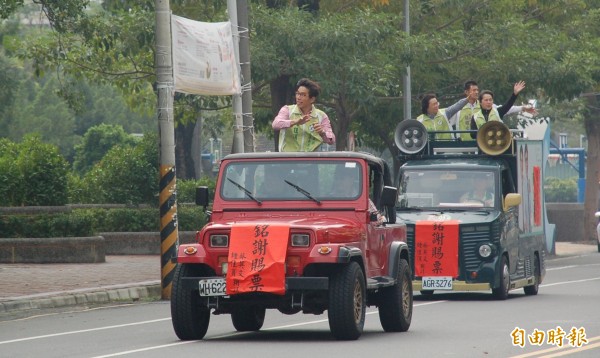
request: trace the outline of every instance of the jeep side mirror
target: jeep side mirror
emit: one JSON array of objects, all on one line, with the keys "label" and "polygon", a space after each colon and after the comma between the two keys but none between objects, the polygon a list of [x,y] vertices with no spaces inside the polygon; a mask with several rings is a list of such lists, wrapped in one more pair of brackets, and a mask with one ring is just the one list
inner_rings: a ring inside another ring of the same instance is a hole
[{"label": "jeep side mirror", "polygon": [[209,201],[209,194],[208,187],[204,186],[196,187],[195,200],[196,205],[203,206],[205,210],[208,205]]},{"label": "jeep side mirror", "polygon": [[384,186],[381,198],[381,202],[382,206],[393,206],[395,207],[397,200],[398,196],[397,192],[397,188],[392,186]]}]

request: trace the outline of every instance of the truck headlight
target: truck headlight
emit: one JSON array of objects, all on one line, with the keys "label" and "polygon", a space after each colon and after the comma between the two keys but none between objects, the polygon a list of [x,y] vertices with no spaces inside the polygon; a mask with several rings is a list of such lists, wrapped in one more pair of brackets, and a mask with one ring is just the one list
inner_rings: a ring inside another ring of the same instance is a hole
[{"label": "truck headlight", "polygon": [[291,245],[294,247],[308,247],[310,243],[309,235],[307,234],[292,234],[291,237]]},{"label": "truck headlight", "polygon": [[214,234],[216,235],[210,235],[210,246],[213,247],[228,247],[228,235],[218,234]]},{"label": "truck headlight", "polygon": [[479,246],[478,252],[481,257],[484,258],[489,258],[492,254],[493,250],[491,246],[488,244],[481,244],[483,245]]}]

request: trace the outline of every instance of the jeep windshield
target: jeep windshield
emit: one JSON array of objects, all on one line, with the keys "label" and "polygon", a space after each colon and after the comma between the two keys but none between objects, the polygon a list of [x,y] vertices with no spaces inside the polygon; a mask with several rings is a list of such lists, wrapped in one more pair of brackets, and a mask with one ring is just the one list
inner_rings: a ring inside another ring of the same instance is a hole
[{"label": "jeep windshield", "polygon": [[409,170],[402,171],[399,190],[399,210],[422,209],[432,209],[447,208],[454,209],[477,208],[492,208],[496,206],[495,177],[493,172],[485,171]]},{"label": "jeep windshield", "polygon": [[228,201],[244,201],[253,200],[260,204],[264,201],[281,200],[309,200],[318,203],[329,200],[338,200],[347,201],[356,200],[362,193],[362,168],[360,162],[346,159],[340,160],[291,160],[265,160],[248,161],[250,160],[228,162],[223,172],[224,176],[220,182],[219,190],[222,198]]}]

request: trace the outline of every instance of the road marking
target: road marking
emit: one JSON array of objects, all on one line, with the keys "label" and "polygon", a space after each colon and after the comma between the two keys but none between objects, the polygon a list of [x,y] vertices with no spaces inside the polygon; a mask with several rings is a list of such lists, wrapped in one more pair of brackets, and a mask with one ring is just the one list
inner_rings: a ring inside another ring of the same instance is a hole
[{"label": "road marking", "polygon": [[598,263],[594,263],[592,264],[571,265],[565,266],[550,268],[546,268],[546,271],[552,271],[566,269],[582,267],[591,266],[599,266],[600,264]]},{"label": "road marking", "polygon": [[585,282],[594,281],[600,280],[600,277],[594,277],[596,278],[592,278],[579,280],[566,281],[553,283],[545,284],[540,285],[540,287],[545,287],[561,285],[577,283]]},{"label": "road marking", "polygon": [[132,323],[94,328],[82,330],[64,332],[30,337],[16,339],[4,341],[0,341],[0,345],[5,344],[34,340],[67,335],[77,334],[98,331],[126,327],[146,324],[159,322],[169,320],[172,318],[164,318],[153,320],[136,322]]},{"label": "road marking", "polygon": [[[171,317],[158,319],[117,325],[106,326],[88,329],[64,332],[30,337],[16,339],[4,341],[0,341],[0,345],[48,338],[60,336],[71,335],[104,330],[148,324],[171,320]],[[156,346],[147,347],[134,350],[119,352],[107,355],[97,356],[92,358],[105,358],[118,356],[165,348],[175,346],[197,342],[200,341],[181,341],[179,342]],[[329,320],[326,319],[322,320],[317,320],[261,329],[264,331],[269,331],[293,327],[302,326],[326,322]],[[237,336],[251,333],[253,332],[233,332],[227,334],[206,338],[204,340],[209,340]],[[413,304],[413,308],[416,307],[442,303],[449,302],[446,300],[441,300],[423,303]],[[378,313],[378,311],[366,312],[367,315]]]},{"label": "road marking", "polygon": [[[564,345],[561,347],[554,347],[520,355],[510,357],[512,358],[542,357],[546,358],[553,357],[557,357],[579,353],[579,352],[600,347],[600,342],[592,344],[587,344],[583,346],[579,347],[575,347],[568,345]],[[600,336],[591,338],[587,338],[588,342],[592,342],[598,340],[600,340]],[[557,350],[558,352],[554,354],[549,354],[547,353],[556,352]]]}]

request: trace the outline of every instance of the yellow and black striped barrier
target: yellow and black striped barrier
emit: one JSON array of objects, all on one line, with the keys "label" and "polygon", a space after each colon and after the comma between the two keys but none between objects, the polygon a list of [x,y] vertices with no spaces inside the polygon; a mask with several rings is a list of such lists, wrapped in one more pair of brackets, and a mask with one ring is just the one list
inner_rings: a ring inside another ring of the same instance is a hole
[{"label": "yellow and black striped barrier", "polygon": [[160,193],[159,197],[160,219],[161,257],[161,286],[162,290],[161,295],[162,299],[170,299],[172,283],[176,265],[172,260],[176,255],[178,240],[177,209],[176,192],[176,182],[175,167],[171,166],[160,166]]}]

